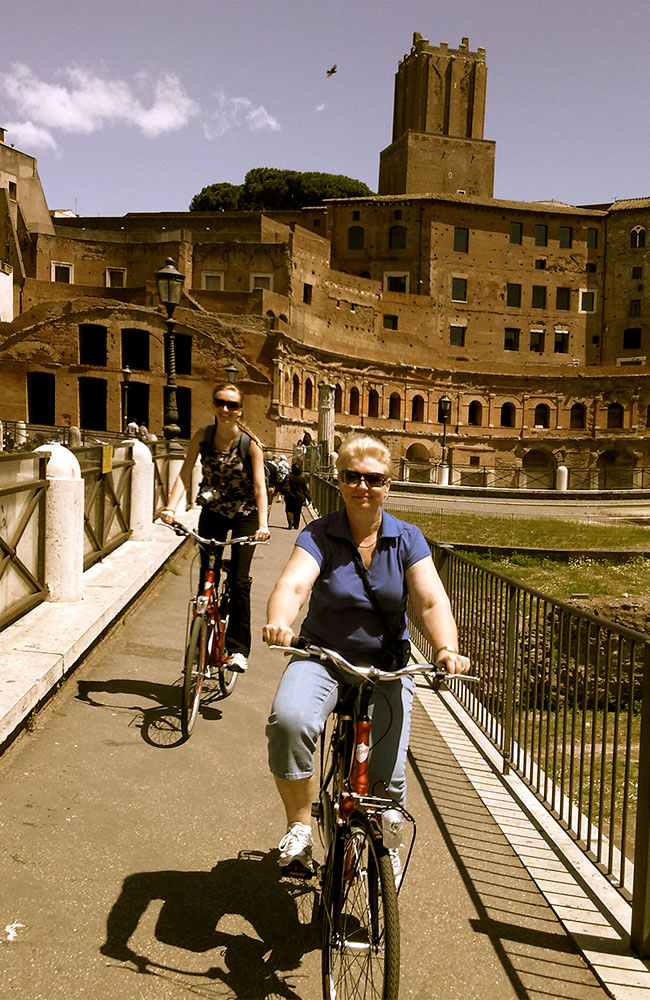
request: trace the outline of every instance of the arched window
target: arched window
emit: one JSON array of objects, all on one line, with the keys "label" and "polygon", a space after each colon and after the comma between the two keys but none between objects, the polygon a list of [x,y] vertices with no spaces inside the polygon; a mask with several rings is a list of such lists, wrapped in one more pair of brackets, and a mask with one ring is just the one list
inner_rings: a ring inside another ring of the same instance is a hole
[{"label": "arched window", "polygon": [[359,415],[359,399],[360,401],[359,391],[357,387],[352,387],[350,391],[349,398],[349,413],[352,415]]},{"label": "arched window", "polygon": [[392,393],[389,402],[389,419],[400,419],[401,413],[401,399],[399,393]]},{"label": "arched window", "polygon": [[334,409],[335,413],[342,413],[342,391],[341,387],[338,383],[335,388],[334,401]]},{"label": "arched window", "polygon": [[365,235],[364,228],[359,226],[351,226],[348,230],[348,249],[356,250],[364,248],[364,239]]},{"label": "arched window", "polygon": [[468,411],[468,424],[471,426],[482,426],[482,405],[478,400],[474,400],[469,404]]},{"label": "arched window", "polygon": [[515,427],[515,406],[511,403],[507,402],[501,405],[501,409],[500,426],[505,427]]},{"label": "arched window", "polygon": [[304,405],[306,409],[313,409],[313,384],[311,379],[307,378],[305,384],[305,400]]},{"label": "arched window", "polygon": [[298,375],[294,375],[292,382],[292,405],[295,407],[299,407],[300,403],[300,383]]},{"label": "arched window", "polygon": [[571,408],[570,415],[570,428],[575,429],[585,429],[586,414],[585,405],[576,402]]},{"label": "arched window", "polygon": [[369,391],[368,402],[368,417],[379,417],[379,393],[374,389]]},{"label": "arched window", "polygon": [[406,246],[406,229],[402,226],[392,226],[389,231],[389,249],[404,249]]},{"label": "arched window", "polygon": [[420,395],[416,395],[412,398],[411,405],[411,420],[415,422],[422,422],[424,419],[424,398]]},{"label": "arched window", "polygon": [[630,235],[630,248],[645,248],[646,236],[644,227],[639,225],[632,229]]},{"label": "arched window", "polygon": [[617,403],[613,403],[608,406],[607,417],[607,427],[611,429],[614,428],[623,428],[623,406]]},{"label": "arched window", "polygon": [[534,426],[539,427],[548,428],[550,424],[550,409],[548,405],[544,404],[539,404],[535,407],[534,418]]}]

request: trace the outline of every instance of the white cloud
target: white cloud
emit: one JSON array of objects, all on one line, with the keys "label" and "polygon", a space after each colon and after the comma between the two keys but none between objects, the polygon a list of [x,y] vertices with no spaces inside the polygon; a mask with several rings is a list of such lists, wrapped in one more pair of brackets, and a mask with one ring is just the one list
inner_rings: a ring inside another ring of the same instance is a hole
[{"label": "white cloud", "polygon": [[247,97],[228,97],[221,91],[215,94],[215,109],[205,117],[203,127],[206,138],[211,139],[221,137],[236,127],[243,124],[251,131],[266,129],[273,131],[281,130],[280,122],[261,105],[256,107]]},{"label": "white cloud", "polygon": [[17,147],[22,150],[57,150],[57,144],[50,132],[30,121],[20,122],[7,122],[6,127],[6,142]]},{"label": "white cloud", "polygon": [[318,113],[326,109],[326,104],[322,103],[318,105],[317,105],[315,109]]},{"label": "white cloud", "polygon": [[0,75],[0,89],[30,121],[47,129],[58,128],[68,132],[91,133],[99,130],[107,124],[121,122],[135,125],[146,135],[151,137],[183,127],[199,113],[198,105],[185,93],[178,78],[172,74],[165,75],[151,83],[144,75],[139,78],[140,89],[153,89],[153,101],[147,106],[126,81],[105,79],[82,68],[69,68],[63,71],[64,84],[54,84],[38,79],[28,66],[16,63],[10,72]]}]

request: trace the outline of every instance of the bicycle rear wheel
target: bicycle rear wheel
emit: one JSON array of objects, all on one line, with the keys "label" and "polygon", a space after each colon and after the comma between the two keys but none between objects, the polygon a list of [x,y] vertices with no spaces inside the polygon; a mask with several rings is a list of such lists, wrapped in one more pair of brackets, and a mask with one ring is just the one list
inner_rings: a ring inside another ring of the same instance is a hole
[{"label": "bicycle rear wheel", "polygon": [[190,634],[185,657],[183,684],[181,703],[181,728],[183,736],[187,739],[191,734],[198,712],[206,667],[208,626],[204,617],[198,615],[192,623]]},{"label": "bicycle rear wheel", "polygon": [[390,859],[379,834],[363,813],[353,815],[333,846],[324,892],[322,955],[322,983],[324,1000],[397,1000],[399,989],[399,916],[394,876]]}]

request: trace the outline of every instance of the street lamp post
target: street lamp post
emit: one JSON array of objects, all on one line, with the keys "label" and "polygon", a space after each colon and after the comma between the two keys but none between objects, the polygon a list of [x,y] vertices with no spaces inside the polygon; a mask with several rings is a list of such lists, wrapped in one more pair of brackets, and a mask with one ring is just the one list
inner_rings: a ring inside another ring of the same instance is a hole
[{"label": "street lamp post", "polygon": [[449,475],[448,454],[446,441],[447,433],[447,425],[451,415],[452,401],[449,396],[442,396],[439,401],[439,412],[443,425],[442,454],[440,472],[440,485],[447,485],[449,481]]},{"label": "street lamp post", "polygon": [[121,391],[122,415],[122,427],[123,433],[127,433],[128,417],[128,393],[131,376],[131,371],[129,367],[125,366],[122,371]]},{"label": "street lamp post", "polygon": [[175,268],[173,259],[168,257],[163,268],[155,273],[156,281],[159,298],[167,313],[165,343],[165,365],[167,376],[164,399],[164,421],[163,432],[166,439],[171,440],[179,435],[176,381],[174,322],[174,312],[181,299],[185,277]]}]

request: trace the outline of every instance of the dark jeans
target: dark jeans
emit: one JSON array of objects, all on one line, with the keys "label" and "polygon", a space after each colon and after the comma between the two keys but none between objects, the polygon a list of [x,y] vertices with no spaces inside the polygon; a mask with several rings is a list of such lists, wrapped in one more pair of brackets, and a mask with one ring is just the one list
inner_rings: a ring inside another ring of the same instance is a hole
[{"label": "dark jeans", "polygon": [[[230,593],[230,615],[226,637],[227,647],[230,653],[241,652],[248,658],[251,644],[250,603],[251,582],[250,567],[254,552],[254,546],[237,545],[230,549],[230,564],[228,576]],[[225,517],[204,506],[200,515],[197,530],[201,536],[222,541],[226,539],[228,532],[232,532],[231,537],[240,537],[254,534],[258,526],[257,513]],[[201,548],[201,561],[200,592],[202,592],[204,575],[207,565],[207,556]],[[218,550],[215,572],[217,581],[221,564],[221,554],[223,550]]]},{"label": "dark jeans", "polygon": [[292,515],[294,529],[298,529],[300,524],[300,518],[304,500],[286,495],[285,500],[285,509],[287,516],[287,520],[289,523],[289,515]]}]

